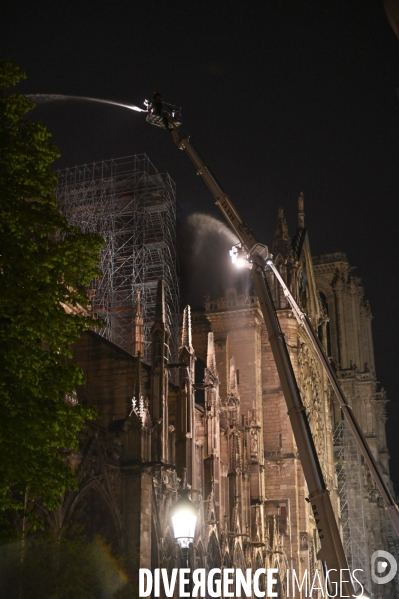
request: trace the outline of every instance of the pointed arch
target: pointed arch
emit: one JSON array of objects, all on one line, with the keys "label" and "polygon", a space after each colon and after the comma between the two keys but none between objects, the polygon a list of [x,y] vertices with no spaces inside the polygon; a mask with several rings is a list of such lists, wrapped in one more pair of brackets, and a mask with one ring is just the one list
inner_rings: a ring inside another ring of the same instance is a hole
[{"label": "pointed arch", "polygon": [[97,480],[92,480],[83,487],[75,497],[68,509],[64,519],[64,525],[70,525],[74,522],[84,527],[84,531],[87,539],[91,540],[97,536],[101,537],[109,544],[115,548],[121,548],[122,540],[122,528],[120,518],[117,512],[116,507],[111,499]]},{"label": "pointed arch", "polygon": [[216,536],[214,532],[212,532],[208,543],[208,549],[207,553],[208,555],[208,563],[209,569],[214,568],[221,568],[222,563],[220,549]]},{"label": "pointed arch", "polygon": [[195,548],[196,562],[196,568],[204,568],[205,566],[204,549],[201,541],[199,541]]},{"label": "pointed arch", "polygon": [[234,548],[233,561],[234,566],[237,570],[239,568],[244,571],[246,567],[246,565],[242,549],[240,544],[238,543],[237,543]]},{"label": "pointed arch", "polygon": [[223,567],[226,568],[230,568],[232,564],[231,563],[231,558],[229,553],[227,552],[225,552],[223,559]]}]

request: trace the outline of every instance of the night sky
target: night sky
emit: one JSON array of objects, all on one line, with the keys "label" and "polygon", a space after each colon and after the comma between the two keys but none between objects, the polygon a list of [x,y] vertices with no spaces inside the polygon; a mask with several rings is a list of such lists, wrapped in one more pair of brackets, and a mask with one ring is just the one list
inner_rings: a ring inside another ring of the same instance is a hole
[{"label": "night sky", "polygon": [[[19,88],[20,92],[90,96],[139,105],[158,88],[166,101],[183,106],[183,132],[188,134],[261,242],[271,245],[279,204],[285,208],[291,234],[295,233],[297,195],[304,191],[306,219],[313,254],[344,251],[357,275],[361,277],[371,304],[378,378],[388,393],[388,441],[391,454],[391,475],[399,492],[399,446],[396,432],[399,420],[399,396],[397,385],[399,334],[398,298],[399,152],[399,42],[389,25],[381,0],[269,0],[262,2],[227,1],[97,2],[8,2],[3,3],[0,51],[25,70],[29,77]],[[145,152],[161,172],[168,171],[177,184],[182,236],[187,246],[188,230],[184,223],[189,214],[200,211],[219,217],[210,194],[183,153],[179,152],[165,131],[149,126],[141,115],[121,108],[76,102],[59,102],[36,107],[33,117],[47,124],[63,156],[56,163],[57,168]],[[207,290],[204,263],[195,281],[182,277],[183,298],[198,306]],[[210,237],[207,249],[212,275],[225,258],[220,243]],[[182,273],[187,274],[187,258],[181,257]]]}]

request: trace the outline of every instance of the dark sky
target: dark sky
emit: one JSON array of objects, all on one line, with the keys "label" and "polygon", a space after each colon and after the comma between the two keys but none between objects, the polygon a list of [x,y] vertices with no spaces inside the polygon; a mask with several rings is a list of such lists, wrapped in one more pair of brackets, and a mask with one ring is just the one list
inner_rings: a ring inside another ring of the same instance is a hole
[{"label": "dark sky", "polygon": [[[399,449],[396,430],[399,422],[399,395],[397,387],[399,328],[398,305],[399,145],[399,43],[388,23],[381,0],[272,0],[252,2],[219,0],[147,2],[64,1],[4,2],[0,53],[13,59],[29,76],[19,89],[26,93],[49,93],[88,96],[139,104],[158,87],[167,101],[183,106],[183,126],[260,240],[270,245],[278,206],[283,205],[293,234],[295,226],[297,193],[304,191],[306,218],[313,254],[344,251],[362,279],[372,308],[378,378],[390,396],[388,428],[392,475],[399,490]],[[58,167],[146,152],[160,171],[168,171],[176,182],[182,218],[197,210],[218,215],[206,187],[193,172],[191,164],[173,145],[166,132],[148,125],[140,115],[123,109],[87,103],[61,102],[38,106],[34,117],[48,125],[62,154]]]}]

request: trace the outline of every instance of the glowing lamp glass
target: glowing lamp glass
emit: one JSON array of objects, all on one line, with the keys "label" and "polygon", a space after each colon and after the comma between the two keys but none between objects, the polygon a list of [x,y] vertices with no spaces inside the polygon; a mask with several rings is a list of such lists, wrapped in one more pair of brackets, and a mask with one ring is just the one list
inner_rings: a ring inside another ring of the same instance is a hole
[{"label": "glowing lamp glass", "polygon": [[172,513],[171,517],[174,537],[181,547],[187,547],[189,543],[193,541],[195,537],[196,524],[197,520],[197,511],[193,503],[188,498],[182,497],[173,507]]}]

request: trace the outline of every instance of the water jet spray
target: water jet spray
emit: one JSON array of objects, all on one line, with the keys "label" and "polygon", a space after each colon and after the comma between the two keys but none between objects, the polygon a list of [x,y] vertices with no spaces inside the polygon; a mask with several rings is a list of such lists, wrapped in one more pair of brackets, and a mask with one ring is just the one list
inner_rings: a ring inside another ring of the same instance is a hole
[{"label": "water jet spray", "polygon": [[55,94],[26,94],[26,98],[27,97],[32,100],[37,104],[50,102],[67,100],[80,101],[88,101],[117,106],[129,109],[138,112],[147,112],[147,110],[138,107],[134,105],[115,102],[113,101],[88,97],[75,96]]}]

